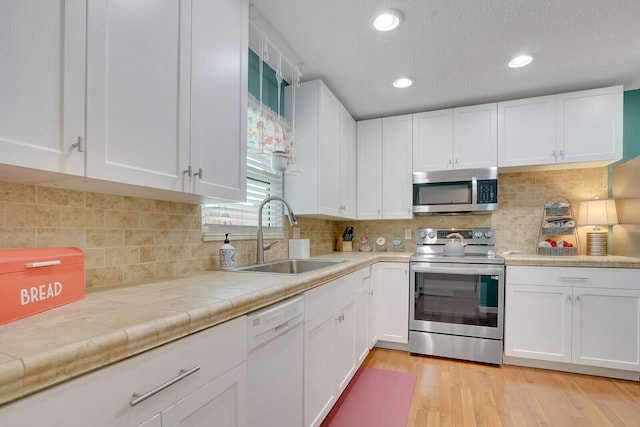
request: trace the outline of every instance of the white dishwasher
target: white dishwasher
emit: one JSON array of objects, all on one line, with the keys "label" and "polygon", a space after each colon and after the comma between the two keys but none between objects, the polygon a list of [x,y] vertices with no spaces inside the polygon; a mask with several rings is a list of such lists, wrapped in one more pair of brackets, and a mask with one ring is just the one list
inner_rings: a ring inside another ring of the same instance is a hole
[{"label": "white dishwasher", "polygon": [[303,423],[303,338],[304,296],[297,296],[248,314],[248,427],[276,426],[281,427],[300,427]]}]

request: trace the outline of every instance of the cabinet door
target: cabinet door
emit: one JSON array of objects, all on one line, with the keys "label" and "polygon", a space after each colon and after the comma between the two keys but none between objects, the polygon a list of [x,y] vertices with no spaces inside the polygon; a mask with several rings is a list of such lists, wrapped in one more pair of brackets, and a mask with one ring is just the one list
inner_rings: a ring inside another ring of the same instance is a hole
[{"label": "cabinet door", "polygon": [[356,298],[353,296],[337,307],[337,315],[339,319],[336,324],[335,345],[334,349],[335,353],[334,360],[335,376],[335,385],[338,391],[338,396],[344,390],[355,373],[357,367],[356,363],[357,359],[356,350]]},{"label": "cabinet door", "polygon": [[372,272],[372,276],[375,283],[375,289],[377,302],[378,332],[378,337],[380,340],[408,344],[409,287],[408,264],[398,263],[382,263],[374,264]]},{"label": "cabinet door", "polygon": [[84,112],[85,92],[85,58],[86,0],[37,1],[4,1],[0,3],[0,55],[2,63],[0,69],[0,163],[4,164],[76,175],[84,175],[84,153],[73,147],[85,134]]},{"label": "cabinet door", "polygon": [[453,109],[453,168],[474,168],[497,167],[497,103],[486,104]]},{"label": "cabinet door", "polygon": [[[339,201],[340,187],[340,175],[338,170],[339,160],[336,156],[340,151],[339,138],[340,140],[340,103],[325,85],[320,85],[320,96],[319,149],[319,213],[334,216],[341,216],[342,212]],[[295,191],[301,191],[300,187]]]},{"label": "cabinet door", "polygon": [[247,380],[247,373],[246,362],[242,364],[207,384],[162,412],[162,427],[187,427],[210,426],[243,427],[247,425],[247,392],[246,388]]},{"label": "cabinet door", "polygon": [[[201,195],[244,201],[246,196],[246,151],[248,50],[248,0],[221,0],[213,2],[206,0],[192,0],[191,48],[190,153],[189,158],[193,173],[198,173],[202,168],[202,175],[193,176],[191,192]],[[187,69],[188,63],[183,65],[183,69]]]},{"label": "cabinet door", "polygon": [[356,123],[344,106],[340,105],[340,154],[338,159],[336,159],[339,169],[339,199],[341,212],[341,216],[352,219],[356,217]]},{"label": "cabinet door", "polygon": [[591,288],[574,288],[573,295],[574,299],[573,322],[573,349],[572,353],[573,363],[609,368],[638,371],[640,367],[640,290],[605,289]]},{"label": "cabinet door", "polygon": [[556,121],[556,96],[554,95],[498,103],[498,167],[549,164],[556,163],[557,154],[556,147],[557,134]]},{"label": "cabinet door", "polygon": [[359,278],[361,285],[356,296],[356,329],[355,342],[356,366],[359,366],[364,360],[369,352],[370,346],[369,346],[370,302],[370,279],[369,268],[366,268],[361,277]]},{"label": "cabinet door", "polygon": [[577,162],[607,160],[615,161],[622,158],[623,98],[623,91],[622,86],[582,91],[558,95],[558,162]]},{"label": "cabinet door", "polygon": [[87,177],[169,190],[188,191],[188,176],[183,174],[189,163],[189,73],[181,69],[181,65],[188,62],[190,39],[190,2],[146,2],[134,5],[130,0],[98,0],[88,3],[87,82]]},{"label": "cabinet door", "polygon": [[304,361],[304,426],[319,426],[337,398],[335,384],[334,355],[336,327],[338,320],[335,310],[329,310],[305,324]]},{"label": "cabinet door", "polygon": [[357,219],[380,219],[382,215],[381,206],[382,208],[382,119],[374,119],[357,122],[357,129]]},{"label": "cabinet door", "polygon": [[376,281],[374,277],[374,268],[372,265],[371,270],[371,277],[369,285],[369,325],[368,329],[369,345],[369,349],[374,347],[378,340],[378,301],[376,285]]},{"label": "cabinet door", "polygon": [[383,172],[382,199],[382,213],[383,219],[413,219],[412,208],[412,172],[411,168],[412,142],[412,115],[405,115],[382,119],[383,144],[382,155],[383,162],[382,167]]},{"label": "cabinet door", "polygon": [[420,172],[451,169],[453,166],[453,110],[448,109],[414,114],[413,117],[413,171]]},{"label": "cabinet door", "polygon": [[572,301],[572,292],[570,287],[511,285],[507,282],[505,300],[505,338],[504,343],[506,355],[526,358],[571,363]]}]

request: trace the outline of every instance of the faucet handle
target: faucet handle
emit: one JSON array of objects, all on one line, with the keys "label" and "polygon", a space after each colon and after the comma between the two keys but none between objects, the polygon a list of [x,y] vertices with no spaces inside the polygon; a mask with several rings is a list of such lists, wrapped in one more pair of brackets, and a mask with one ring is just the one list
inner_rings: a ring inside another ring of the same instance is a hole
[{"label": "faucet handle", "polygon": [[264,251],[271,249],[272,246],[279,242],[279,240],[276,240],[271,243],[263,245],[263,250],[266,250]]}]

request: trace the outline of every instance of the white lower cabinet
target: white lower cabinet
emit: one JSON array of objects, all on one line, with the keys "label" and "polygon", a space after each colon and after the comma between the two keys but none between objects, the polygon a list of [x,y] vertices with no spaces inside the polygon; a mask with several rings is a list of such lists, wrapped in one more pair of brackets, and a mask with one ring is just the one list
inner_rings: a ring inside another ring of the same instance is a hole
[{"label": "white lower cabinet", "polygon": [[370,334],[369,330],[370,326],[371,306],[370,273],[370,266],[364,269],[363,274],[359,276],[360,280],[360,287],[357,292],[356,297],[356,326],[355,345],[357,361],[358,365],[362,363],[368,354],[370,349]]},{"label": "white lower cabinet", "polygon": [[409,307],[409,265],[405,263],[385,262],[380,262],[373,265],[372,270],[372,286],[376,301],[375,314],[377,319],[376,330],[377,339],[384,341],[407,344],[409,329],[408,323]]},{"label": "white lower cabinet", "polygon": [[[244,316],[165,345],[4,406],[0,410],[3,427],[54,425],[70,427],[101,426],[138,426],[151,427],[216,425],[223,426],[246,426],[246,376],[247,334],[246,317]],[[165,384],[182,374],[182,370],[194,372],[156,393],[149,392]],[[146,392],[152,395],[132,407],[132,400]]]},{"label": "white lower cabinet", "polygon": [[363,284],[368,281],[369,267],[357,271],[305,292],[304,359],[304,426],[319,426],[355,373],[361,362],[362,349],[356,350],[356,345],[362,346],[366,343],[368,318],[362,312],[368,312],[368,307],[363,302],[364,295]]},{"label": "white lower cabinet", "polygon": [[523,358],[639,372],[640,368],[640,287],[640,270],[607,268],[535,267],[509,267],[506,271],[505,334],[505,355]]}]

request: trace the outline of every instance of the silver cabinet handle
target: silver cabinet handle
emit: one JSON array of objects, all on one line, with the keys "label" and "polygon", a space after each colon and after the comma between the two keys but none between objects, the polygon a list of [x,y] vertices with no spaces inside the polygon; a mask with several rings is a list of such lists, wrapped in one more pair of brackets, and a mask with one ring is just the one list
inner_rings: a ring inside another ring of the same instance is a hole
[{"label": "silver cabinet handle", "polygon": [[72,148],[77,149],[78,152],[82,152],[84,151],[84,147],[81,135],[77,137],[77,142],[71,145]]},{"label": "silver cabinet handle", "polygon": [[199,168],[197,173],[194,173],[193,175],[194,177],[198,176],[201,181],[203,178],[203,172],[202,168]]},{"label": "silver cabinet handle", "polygon": [[181,369],[179,375],[170,380],[147,392],[142,394],[134,393],[130,402],[130,406],[133,407],[139,404],[158,393],[176,383],[195,373],[200,370],[200,365],[188,370]]},{"label": "silver cabinet handle", "polygon": [[563,280],[569,280],[580,281],[589,280],[589,277],[583,277],[563,276],[558,277]]}]

